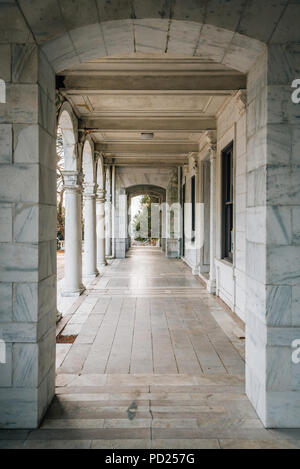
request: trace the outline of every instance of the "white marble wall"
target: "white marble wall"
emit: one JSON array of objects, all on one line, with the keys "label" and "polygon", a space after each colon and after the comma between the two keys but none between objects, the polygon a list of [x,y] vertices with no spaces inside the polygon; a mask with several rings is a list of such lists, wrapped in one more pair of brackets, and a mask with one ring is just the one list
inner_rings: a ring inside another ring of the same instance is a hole
[{"label": "white marble wall", "polygon": [[[201,250],[203,246],[203,208],[200,204],[201,201],[200,196],[200,188],[202,175],[201,166],[201,153],[189,155],[188,164],[183,169],[183,176],[182,185],[185,184],[185,192],[184,225],[184,230],[185,238],[184,240],[185,246],[183,259],[196,276],[199,272]],[[196,204],[195,211],[195,240],[192,242],[192,218],[191,195],[191,178],[195,175],[195,200]]]},{"label": "white marble wall", "polygon": [[[179,193],[178,186],[178,176],[176,168],[134,168],[134,170],[130,167],[116,167],[116,179],[114,191],[114,208],[113,239],[115,258],[124,258],[126,254],[126,250],[128,246],[128,219],[127,215],[128,207],[127,194],[126,189],[135,185],[149,186],[154,185],[166,190],[166,200],[170,207],[179,200],[178,197]],[[169,257],[179,257],[180,243],[172,231],[166,240],[162,239],[163,249]],[[165,232],[165,216],[163,212],[162,222],[163,224],[163,232]]]},{"label": "white marble wall", "polygon": [[[245,284],[246,256],[246,108],[243,104],[243,94],[238,93],[226,105],[218,117],[217,122],[217,244],[216,248],[217,266],[217,293],[239,316],[243,320],[245,320],[245,292],[246,288]],[[221,151],[233,140],[234,151],[234,252],[232,265],[221,259]]]},{"label": "white marble wall", "polygon": [[[246,257],[246,107],[238,94],[229,99],[217,118],[216,180],[215,194],[216,200],[216,237],[215,241],[216,263],[216,292],[243,321],[245,318],[246,284],[245,285]],[[204,164],[209,162],[210,154],[207,140],[208,136],[204,134],[199,143],[199,153],[197,157],[197,169],[193,164],[193,155],[189,159],[189,164],[184,169],[184,181],[186,185],[186,201],[190,202],[190,177],[196,175],[196,199],[198,204],[196,219],[196,236],[197,242],[193,247],[187,240],[184,260],[192,268],[193,272],[199,274],[204,281],[208,282],[208,274],[210,267],[205,250],[209,250],[210,234],[209,227],[209,216],[206,210],[206,202],[211,203],[205,195],[205,185],[204,176],[209,177],[209,171],[204,172]],[[235,243],[234,257],[232,264],[221,259],[221,152],[232,140],[234,144],[234,221]],[[187,207],[185,215],[186,234],[191,224],[191,214]]]},{"label": "white marble wall", "polygon": [[5,37],[5,41],[11,38],[12,43],[2,44],[0,56],[0,78],[5,80],[7,92],[6,103],[0,105],[0,134],[1,138],[0,153],[0,286],[0,338],[6,342],[6,364],[0,364],[0,428],[32,428],[37,426],[54,394],[56,298],[56,213],[55,98],[55,76],[44,56],[39,53],[20,17],[18,33]]},{"label": "white marble wall", "polygon": [[300,156],[299,149],[300,132],[298,119],[300,107],[291,101],[291,83],[299,74],[299,61],[296,45],[271,45],[268,51],[264,54],[250,73],[248,81],[247,168],[247,236],[246,245],[247,325],[246,352],[247,370],[247,393],[264,423],[267,427],[300,427],[300,365],[292,363],[292,340],[300,338],[299,308],[300,274],[299,216],[300,212],[299,169]]}]

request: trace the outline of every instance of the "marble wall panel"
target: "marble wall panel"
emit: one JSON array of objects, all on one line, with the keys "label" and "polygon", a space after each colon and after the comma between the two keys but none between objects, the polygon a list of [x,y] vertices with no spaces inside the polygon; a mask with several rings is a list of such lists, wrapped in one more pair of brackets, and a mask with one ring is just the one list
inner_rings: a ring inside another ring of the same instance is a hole
[{"label": "marble wall panel", "polygon": [[29,3],[25,0],[20,0],[20,5],[25,16],[31,27],[31,29],[37,41],[40,43],[51,40],[54,36],[61,35],[65,32],[65,25],[62,17],[60,8],[58,3],[51,0],[44,0],[41,2],[38,0],[31,0]]},{"label": "marble wall panel", "polygon": [[0,282],[33,282],[37,280],[38,276],[38,245],[34,244],[16,244],[14,245],[6,243],[0,243],[0,255],[1,259],[0,270]]},{"label": "marble wall panel", "polygon": [[31,84],[7,84],[6,89],[6,102],[5,106],[0,106],[0,123],[36,123],[38,118],[37,110],[38,96],[38,86]]},{"label": "marble wall panel", "polygon": [[11,82],[11,45],[9,44],[0,44],[0,78],[6,82],[7,83]]},{"label": "marble wall panel", "polygon": [[38,272],[39,270],[39,280],[45,279],[55,274],[56,272],[56,240],[52,241],[48,241],[40,242],[39,245]]},{"label": "marble wall panel", "polygon": [[197,47],[198,42],[200,33],[200,29],[202,25],[198,23],[184,22],[180,22],[172,21],[170,29],[169,38],[167,46],[168,53],[176,53],[185,54],[189,56],[193,55]]},{"label": "marble wall panel", "polygon": [[254,278],[260,282],[264,283],[266,278],[267,260],[266,250],[264,245],[259,243],[254,243],[247,240],[246,245],[246,271],[248,276]]},{"label": "marble wall panel", "polygon": [[5,243],[12,242],[12,206],[2,204],[0,207],[0,243]]},{"label": "marble wall panel", "polygon": [[33,388],[37,387],[38,383],[38,365],[39,355],[38,344],[30,343],[17,343],[13,345],[13,386],[20,388]]},{"label": "marble wall panel", "polygon": [[[5,363],[0,363],[0,386],[2,387],[6,387],[8,388],[12,386],[12,344],[6,342],[5,347],[5,359],[6,359]],[[1,318],[1,313],[0,316]]]},{"label": "marble wall panel", "polygon": [[247,173],[247,207],[265,206],[266,202],[266,192],[265,190],[267,178],[267,172],[266,167],[262,166],[257,169]]},{"label": "marble wall panel", "polygon": [[0,296],[1,300],[0,305],[0,323],[3,322],[10,322],[12,319],[12,284],[10,283],[0,283]]},{"label": "marble wall panel", "polygon": [[71,40],[68,34],[64,34],[64,35],[52,40],[41,47],[42,52],[46,55],[48,61],[49,61],[55,72],[58,72],[80,63],[79,57],[78,57]]},{"label": "marble wall panel", "polygon": [[292,210],[290,207],[278,206],[269,206],[267,209],[267,236],[268,244],[273,245],[287,245],[292,244]]},{"label": "marble wall panel", "polygon": [[12,145],[13,140],[12,137],[12,125],[8,124],[1,124],[0,127],[0,139],[1,143],[0,148],[0,163],[8,164],[12,163],[12,156],[13,152]]},{"label": "marble wall panel", "polygon": [[12,83],[37,83],[38,77],[38,54],[37,47],[33,44],[13,44],[12,47]]},{"label": "marble wall panel", "polygon": [[38,424],[38,418],[37,405],[39,392],[37,388],[10,388],[8,393],[5,387],[0,389],[0,428],[36,428]]},{"label": "marble wall panel", "polygon": [[3,203],[9,203],[30,202],[37,203],[39,200],[38,187],[37,185],[39,169],[38,165],[18,165],[2,165],[0,173],[0,201]]},{"label": "marble wall panel", "polygon": [[28,27],[24,18],[20,10],[15,2],[1,2],[0,29],[0,42],[7,43],[34,43],[34,39],[31,32]]},{"label": "marble wall panel", "polygon": [[276,286],[270,285],[266,287],[267,296],[266,297],[266,321],[268,325],[277,327],[282,326],[287,326],[291,324],[292,316],[292,287],[284,285],[282,286]]},{"label": "marble wall panel", "polygon": [[267,282],[276,285],[298,285],[300,282],[300,274],[299,251],[299,246],[289,245],[291,246],[269,246],[267,253],[267,261],[268,265],[267,274]]},{"label": "marble wall panel", "polygon": [[[131,20],[116,20],[102,23],[102,28],[104,39],[106,45],[107,55],[120,54],[130,54],[134,53],[134,44],[133,25]],[[140,51],[139,26],[139,22],[135,25],[136,43],[136,52]],[[143,28],[144,34],[143,32],[142,44],[147,43],[147,32],[145,28]],[[161,35],[160,31],[156,31],[158,37]]]},{"label": "marble wall panel", "polygon": [[98,23],[94,24],[91,24],[77,28],[70,32],[70,34],[80,60],[85,61],[99,57],[105,57],[107,54],[106,46],[100,25]]},{"label": "marble wall panel", "polygon": [[300,285],[295,285],[297,286],[292,286],[292,292],[291,296],[292,306],[292,324],[296,326],[300,326]]}]

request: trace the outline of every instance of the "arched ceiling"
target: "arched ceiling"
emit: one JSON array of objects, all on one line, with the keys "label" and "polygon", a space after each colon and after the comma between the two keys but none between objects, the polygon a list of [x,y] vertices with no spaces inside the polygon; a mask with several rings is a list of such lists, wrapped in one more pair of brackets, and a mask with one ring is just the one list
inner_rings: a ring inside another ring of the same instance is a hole
[{"label": "arched ceiling", "polygon": [[[203,132],[216,129],[216,116],[227,100],[239,90],[246,88],[246,75],[269,43],[299,41],[297,23],[299,16],[299,2],[287,0],[261,1],[257,0],[54,0],[11,0],[1,4],[4,34],[16,42],[29,41],[37,43],[58,75],[57,88],[72,105],[79,120],[79,130],[89,132],[97,149],[102,154],[105,162],[119,165],[174,166],[185,163],[189,154],[198,150],[198,142]],[[153,139],[144,140],[142,136],[144,132],[153,133]]]},{"label": "arched ceiling", "polygon": [[[80,55],[85,54],[85,59],[90,58],[89,52],[96,43],[102,56],[115,53],[120,54],[120,50],[113,52],[116,45],[121,42],[124,48],[132,47],[131,51],[127,49],[123,53],[129,53],[137,51],[136,47],[148,47],[150,29],[156,29],[156,47],[164,48],[164,51],[177,52],[176,48],[199,42],[200,49],[206,43],[201,41],[201,35],[205,30],[204,26],[210,26],[228,31],[227,36],[224,32],[223,42],[231,44],[230,50],[234,54],[244,46],[242,35],[266,43],[270,42],[279,43],[299,40],[298,26],[299,10],[299,2],[295,0],[274,0],[270,1],[252,0],[110,0],[10,0],[2,3],[7,11],[4,14],[6,30],[9,26],[9,19],[13,20],[11,29],[20,39],[22,35],[28,40],[29,33],[26,24],[30,27],[32,36],[39,45],[69,35],[69,42],[61,41],[60,53],[70,57],[75,50]],[[190,24],[188,31],[183,22],[194,22],[194,28]],[[234,37],[230,39],[230,33],[234,33]],[[132,45],[129,37],[135,40]],[[204,39],[210,34],[203,34]],[[100,43],[97,35],[102,38]],[[102,43],[103,50],[99,49]]]}]

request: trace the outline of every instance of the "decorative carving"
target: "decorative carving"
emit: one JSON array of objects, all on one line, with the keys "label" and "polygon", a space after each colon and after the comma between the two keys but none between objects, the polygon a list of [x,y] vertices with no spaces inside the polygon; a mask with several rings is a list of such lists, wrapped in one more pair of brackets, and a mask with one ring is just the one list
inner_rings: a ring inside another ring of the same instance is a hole
[{"label": "decorative carving", "polygon": [[82,177],[80,172],[78,171],[63,171],[64,181],[65,190],[80,192],[81,191],[81,187]]},{"label": "decorative carving", "polygon": [[83,196],[86,198],[92,198],[96,196],[95,191],[95,184],[91,183],[83,183],[83,191],[84,189]]},{"label": "decorative carving", "polygon": [[198,167],[198,154],[192,153],[191,156],[191,161],[192,165],[191,167],[192,171],[197,171]]},{"label": "decorative carving", "polygon": [[206,133],[207,143],[211,158],[216,156],[217,146],[216,132],[214,131],[209,131]]},{"label": "decorative carving", "polygon": [[105,189],[99,189],[98,187],[96,197],[96,202],[99,203],[104,203],[105,201],[106,192]]},{"label": "decorative carving", "polygon": [[65,100],[64,96],[57,90],[56,91],[56,103],[55,101],[56,107],[56,114],[58,117],[59,113],[59,112]]},{"label": "decorative carving", "polygon": [[236,95],[236,104],[238,108],[240,114],[243,114],[246,108],[247,102],[247,94],[246,90],[239,90]]}]

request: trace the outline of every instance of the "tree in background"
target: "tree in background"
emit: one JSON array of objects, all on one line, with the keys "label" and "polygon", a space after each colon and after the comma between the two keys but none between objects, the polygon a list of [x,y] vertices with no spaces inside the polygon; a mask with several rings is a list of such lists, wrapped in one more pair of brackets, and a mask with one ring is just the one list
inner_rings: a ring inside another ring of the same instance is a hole
[{"label": "tree in background", "polygon": [[157,197],[152,196],[148,195],[144,195],[140,201],[140,207],[138,213],[134,217],[132,225],[133,227],[133,238],[138,241],[147,241],[152,239],[151,234],[151,205],[158,202]]},{"label": "tree in background", "polygon": [[65,212],[63,204],[64,194],[64,178],[63,174],[64,164],[64,154],[62,132],[59,126],[57,130],[56,151],[56,166],[57,188],[57,232],[61,239],[64,239],[65,231],[64,227],[65,217]]}]

